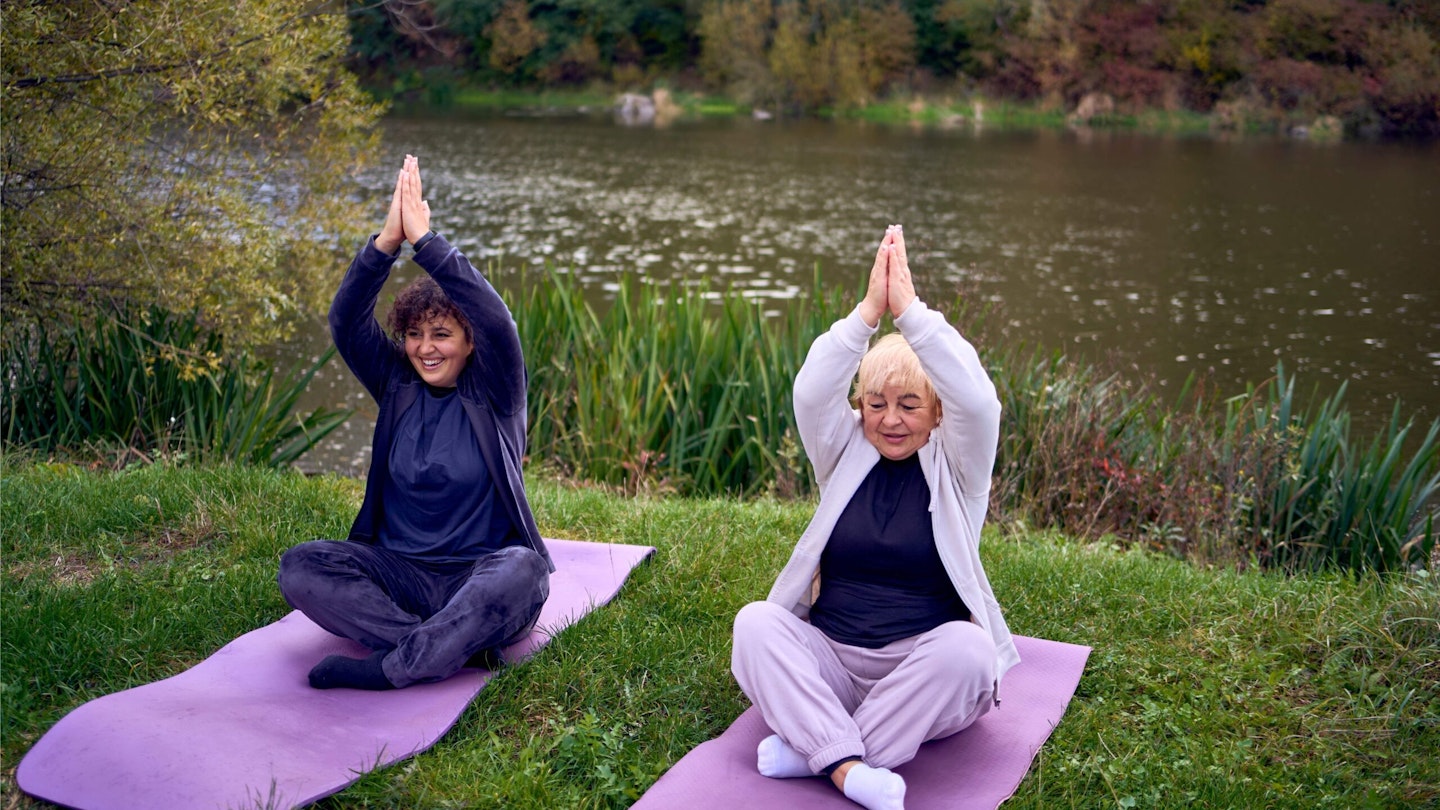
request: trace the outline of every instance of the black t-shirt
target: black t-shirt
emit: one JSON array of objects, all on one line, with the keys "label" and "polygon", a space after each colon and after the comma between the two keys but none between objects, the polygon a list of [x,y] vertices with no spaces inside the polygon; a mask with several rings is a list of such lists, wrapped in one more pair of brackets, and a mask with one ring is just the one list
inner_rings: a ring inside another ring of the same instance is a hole
[{"label": "black t-shirt", "polygon": [[400,419],[389,454],[389,478],[382,488],[385,508],[379,541],[382,547],[431,564],[460,564],[472,561],[485,552],[505,545],[510,524],[496,500],[496,491],[475,436],[456,389],[439,389],[427,385],[427,393],[419,396]]},{"label": "black t-shirt", "polygon": [[929,510],[930,492],[916,453],[899,462],[881,458],[867,476],[839,518],[821,558],[821,592],[810,613],[811,623],[836,642],[874,649],[930,630],[946,622],[969,619],[970,611],[953,588],[936,549]]}]

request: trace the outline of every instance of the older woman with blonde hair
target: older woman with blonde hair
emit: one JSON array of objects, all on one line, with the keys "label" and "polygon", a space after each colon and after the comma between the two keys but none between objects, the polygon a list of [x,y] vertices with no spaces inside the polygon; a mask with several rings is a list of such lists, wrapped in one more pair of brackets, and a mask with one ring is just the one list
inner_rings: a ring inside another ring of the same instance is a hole
[{"label": "older woman with blonde hair", "polygon": [[[797,426],[821,490],[820,504],[765,601],[745,605],[735,619],[732,669],[737,680],[775,733],[760,743],[756,762],[761,774],[778,779],[826,774],[849,799],[871,810],[902,810],[905,780],[892,770],[913,758],[923,742],[959,733],[999,702],[999,681],[1019,659],[978,553],[999,433],[1000,404],[974,347],[915,295],[902,228],[888,228],[871,269],[865,297],[853,312],[815,340],[793,386]],[[887,311],[899,331],[866,348]]]}]

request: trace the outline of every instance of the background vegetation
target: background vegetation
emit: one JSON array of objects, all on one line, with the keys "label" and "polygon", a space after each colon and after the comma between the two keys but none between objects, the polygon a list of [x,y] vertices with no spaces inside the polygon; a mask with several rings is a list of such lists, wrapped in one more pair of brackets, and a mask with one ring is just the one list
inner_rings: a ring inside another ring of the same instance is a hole
[{"label": "background vegetation", "polygon": [[28,341],[13,340],[0,348],[0,367],[8,371],[0,387],[0,423],[5,447],[81,457],[112,457],[115,466],[163,459],[208,462],[229,461],[280,467],[291,464],[347,419],[351,411],[319,408],[304,415],[291,413],[317,371],[336,354],[331,346],[305,370],[277,379],[274,368],[246,352],[226,352],[219,334],[201,327],[195,314],[181,319],[155,306],[146,311],[116,309],[109,320],[90,326],[37,322]]},{"label": "background vegetation", "polygon": [[288,334],[296,321],[322,311],[332,291],[338,244],[353,244],[374,213],[354,192],[352,176],[378,143],[370,130],[381,110],[362,92],[344,62],[350,44],[345,17],[325,1],[302,4],[272,0],[141,0],[124,3],[60,3],[8,0],[1,7],[4,41],[0,56],[0,98],[5,120],[0,136],[0,229],[2,341],[29,340],[38,321],[86,323],[108,316],[113,305],[160,305],[172,312],[199,311],[204,325],[219,329],[235,348],[250,347]]},{"label": "background vegetation", "polygon": [[335,270],[374,214],[352,181],[379,141],[372,129],[383,109],[362,92],[345,63],[350,41],[342,6],[324,1],[298,5],[274,0],[141,0],[124,3],[59,3],[7,0],[0,7],[4,44],[0,52],[0,268],[0,419],[6,446],[73,452],[88,444],[142,459],[181,452],[189,458],[286,464],[341,422],[345,414],[322,410],[296,418],[290,412],[314,369],[282,380],[250,350],[274,341],[323,311],[334,288]]},{"label": "background vegetation", "polygon": [[[431,101],[449,101],[466,87],[576,88],[599,83],[622,89],[641,89],[660,84],[683,90],[723,94],[743,105],[803,112],[866,107],[880,99],[923,97],[1030,103],[1070,113],[1090,94],[1104,94],[1079,110],[1080,117],[1132,116],[1149,109],[1209,113],[1218,127],[1243,128],[1301,123],[1371,134],[1440,135],[1440,6],[1423,0],[804,0],[391,0],[381,5],[352,3],[353,66],[381,94],[417,94]],[[967,114],[985,114],[967,102]]]},{"label": "background vegetation", "polygon": [[[1418,429],[1396,406],[1388,426],[1373,437],[1352,436],[1341,392],[1329,398],[1301,397],[1281,367],[1271,383],[1225,398],[1198,381],[1163,399],[1143,379],[1112,373],[1078,358],[1030,350],[984,335],[994,313],[978,311],[960,296],[935,304],[977,345],[1002,398],[1002,429],[991,503],[992,521],[1060,530],[1079,539],[1110,537],[1202,562],[1302,569],[1329,567],[1387,570],[1429,565],[1440,535],[1434,524],[1440,487],[1440,419]],[[781,317],[766,317],[760,303],[696,286],[672,293],[652,285],[622,284],[614,304],[599,315],[587,304],[576,280],[554,271],[531,280],[512,306],[531,365],[530,454],[569,475],[638,492],[672,492],[688,495],[805,495],[813,492],[811,473],[794,427],[790,386],[813,339],[850,311],[857,299],[842,292],[798,297]]]},{"label": "background vegetation", "polygon": [[[373,148],[379,108],[361,94],[346,63],[392,94],[424,89],[433,101],[467,87],[677,86],[727,94],[742,104],[810,111],[929,93],[1026,100],[1060,110],[1102,91],[1124,112],[1153,106],[1211,112],[1222,122],[1340,116],[1354,131],[1437,134],[1436,6],[1416,0],[1172,0],[1138,4],[1091,0],[504,0],[396,0],[378,5],[290,5],[267,0],[72,4],[6,0],[2,16],[0,161],[0,350],[6,454],[0,458],[0,732],[7,806],[27,804],[11,781],[20,756],[62,713],[95,696],[174,674],[244,631],[287,612],[272,583],[278,553],[300,539],[343,535],[359,501],[358,483],[247,466],[288,461],[342,416],[289,414],[303,377],[279,381],[244,353],[315,313],[332,289],[325,279],[374,213],[349,182]],[[1380,806],[1440,802],[1440,619],[1433,575],[1436,427],[1417,437],[1399,412],[1381,436],[1355,441],[1339,397],[1300,408],[1288,377],[1227,401],[1202,386],[1163,403],[1148,388],[1057,355],[988,355],[1007,413],[986,562],[1017,632],[1097,646],[1075,702],[1014,801],[1021,805]],[[625,289],[616,307],[597,315],[563,279],[541,278],[515,306],[534,368],[533,454],[547,465],[626,493],[531,481],[541,528],[553,535],[654,545],[660,550],[616,602],[556,640],[532,662],[502,673],[433,752],[364,779],[328,806],[624,807],[688,749],[719,732],[745,705],[727,672],[729,624],[736,608],[763,594],[809,514],[810,485],[790,419],[788,386],[811,338],[849,308],[843,296],[816,300],[776,321],[734,296],[716,307],[703,289],[672,300],[652,288]],[[119,471],[94,472],[54,460],[98,441],[119,452]],[[958,304],[945,307],[970,332],[983,331],[983,318]],[[1250,566],[1313,572],[1300,578],[1234,570]],[[1050,526],[1090,544],[1056,539]]]},{"label": "background vegetation", "polygon": [[[987,317],[958,296],[939,306],[980,349],[1002,402],[1001,438],[991,497],[991,519],[1012,527],[1054,528],[1080,539],[1110,538],[1204,563],[1302,570],[1329,568],[1386,571],[1433,566],[1440,539],[1435,523],[1440,485],[1440,419],[1421,434],[1396,404],[1388,427],[1371,437],[1352,437],[1342,395],[1300,398],[1281,367],[1270,384],[1224,399],[1198,382],[1163,400],[1144,380],[1105,372],[1089,362],[985,338]],[[622,283],[614,303],[598,314],[573,276],[552,271],[525,278],[512,306],[530,365],[530,459],[571,478],[613,486],[627,493],[800,497],[813,494],[813,478],[794,426],[790,386],[814,337],[850,311],[855,297],[840,290],[801,298],[776,318],[742,295],[716,295],[704,284],[674,293],[652,285]],[[73,458],[102,458],[112,466],[156,459],[288,464],[342,423],[349,413],[325,408],[293,414],[300,393],[331,352],[284,379],[244,352],[226,354],[218,334],[158,309],[137,313],[121,310],[98,328],[35,326],[33,342],[13,342],[0,353],[0,423],[5,447]]]},{"label": "background vegetation", "polygon": [[[1014,632],[1094,646],[1075,698],[1008,807],[1424,807],[1440,802],[1440,594],[1434,577],[1322,574],[1300,577],[1206,569],[1143,551],[1069,541],[1037,531],[1003,537],[991,532],[981,551]],[[502,671],[431,751],[369,775],[320,807],[614,808],[627,806],[686,751],[723,730],[747,705],[729,673],[730,624],[740,605],[763,596],[811,513],[809,502],[633,497],[531,477],[529,488],[541,528],[547,536],[653,545],[657,554],[637,570],[615,601],[568,629],[530,661]],[[281,550],[313,536],[343,536],[360,500],[356,481],[242,467],[180,469],[162,464],[101,473],[11,458],[0,469],[0,618],[7,630],[0,644],[0,722],[7,807],[36,807],[14,787],[12,771],[27,748],[64,713],[87,699],[175,674],[244,632],[288,613],[273,583]]]}]

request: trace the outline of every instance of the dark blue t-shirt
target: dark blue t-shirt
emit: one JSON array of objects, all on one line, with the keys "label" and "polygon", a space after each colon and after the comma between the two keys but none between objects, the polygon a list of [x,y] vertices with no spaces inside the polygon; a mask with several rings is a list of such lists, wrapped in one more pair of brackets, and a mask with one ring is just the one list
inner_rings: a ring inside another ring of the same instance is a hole
[{"label": "dark blue t-shirt", "polygon": [[930,493],[917,453],[899,462],[881,458],[862,483],[839,518],[821,557],[821,591],[810,612],[810,622],[835,642],[874,649],[933,629],[946,621],[967,620],[971,613],[954,589],[936,549],[929,509]]},{"label": "dark blue t-shirt", "polygon": [[473,561],[485,551],[505,546],[510,528],[502,510],[496,509],[495,490],[469,419],[455,389],[428,388],[401,417],[389,453],[389,479],[383,487],[384,521],[379,540],[381,546],[406,556],[437,564]]}]

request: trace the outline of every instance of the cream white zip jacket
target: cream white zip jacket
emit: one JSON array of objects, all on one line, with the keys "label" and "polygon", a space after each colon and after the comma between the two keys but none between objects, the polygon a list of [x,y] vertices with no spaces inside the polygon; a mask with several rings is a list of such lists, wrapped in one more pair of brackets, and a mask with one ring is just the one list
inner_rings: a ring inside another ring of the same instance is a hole
[{"label": "cream white zip jacket", "polygon": [[[917,452],[931,495],[929,509],[939,555],[954,587],[972,613],[972,619],[990,634],[996,648],[997,700],[999,679],[1020,659],[981,562],[979,544],[999,437],[1000,402],[975,349],[938,313],[916,298],[894,322],[916,353],[942,404],[942,420]],[[853,380],[875,330],[864,322],[857,309],[814,341],[793,386],[793,402],[802,443],[814,468],[821,495],[819,506],[766,598],[808,619],[820,557],[843,510],[881,455],[864,436],[861,414],[847,401]]]}]

